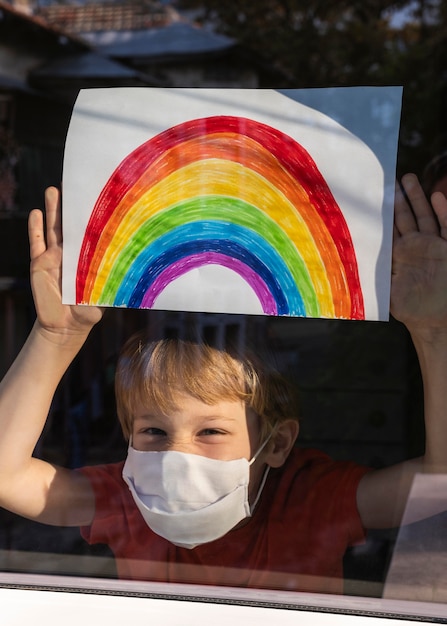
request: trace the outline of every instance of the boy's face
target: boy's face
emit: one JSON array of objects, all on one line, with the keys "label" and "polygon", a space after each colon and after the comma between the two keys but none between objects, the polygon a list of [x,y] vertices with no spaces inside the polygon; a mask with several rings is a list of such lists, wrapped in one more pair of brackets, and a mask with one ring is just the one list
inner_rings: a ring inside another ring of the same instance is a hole
[{"label": "boy's face", "polygon": [[[173,450],[186,453],[200,455],[219,460],[232,460],[242,458],[250,460],[263,443],[260,439],[260,425],[258,416],[241,401],[229,401],[223,400],[213,405],[206,404],[186,394],[179,394],[176,401],[176,408],[167,415],[159,411],[142,407],[137,410],[133,423],[132,438],[132,448],[143,451],[164,451]],[[260,483],[265,465],[263,461],[264,450],[250,468],[250,496],[256,495],[257,487]]]}]

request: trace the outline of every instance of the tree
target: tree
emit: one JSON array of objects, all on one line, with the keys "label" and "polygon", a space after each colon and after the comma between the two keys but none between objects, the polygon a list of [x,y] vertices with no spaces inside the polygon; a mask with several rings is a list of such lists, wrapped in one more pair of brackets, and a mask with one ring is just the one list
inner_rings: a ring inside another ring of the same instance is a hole
[{"label": "tree", "polygon": [[[360,3],[349,0],[256,0],[241,0],[223,3],[218,0],[180,0],[180,6],[199,9],[201,21],[213,25],[215,29],[238,39],[241,43],[274,62],[281,69],[287,72],[295,86],[308,87],[332,84],[346,84],[358,75],[374,76],[383,55],[383,42],[387,34],[387,18],[383,16],[391,4],[382,0],[364,0]],[[396,7],[404,5],[405,1],[391,3]]]}]

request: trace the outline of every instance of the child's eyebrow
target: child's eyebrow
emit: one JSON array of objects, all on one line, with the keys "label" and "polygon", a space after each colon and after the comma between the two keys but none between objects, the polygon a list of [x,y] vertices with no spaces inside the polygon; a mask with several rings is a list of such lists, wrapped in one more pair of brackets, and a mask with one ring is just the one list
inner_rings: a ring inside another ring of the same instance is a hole
[{"label": "child's eyebrow", "polygon": [[[211,413],[213,414],[209,414],[199,415],[197,417],[204,421],[210,422],[221,421],[232,422],[236,422],[237,420],[236,418],[226,415]],[[139,420],[146,421],[163,418],[163,413],[145,413],[135,417],[135,421]]]},{"label": "child's eyebrow", "polygon": [[161,413],[150,413],[140,414],[136,416],[135,415],[135,420],[139,420],[148,421],[156,419],[163,417],[163,413],[159,412]]},{"label": "child's eyebrow", "polygon": [[205,420],[210,422],[217,421],[221,421],[234,422],[237,420],[234,418],[229,416],[223,415],[216,415],[212,414],[214,415],[205,415],[201,416],[203,420]]}]

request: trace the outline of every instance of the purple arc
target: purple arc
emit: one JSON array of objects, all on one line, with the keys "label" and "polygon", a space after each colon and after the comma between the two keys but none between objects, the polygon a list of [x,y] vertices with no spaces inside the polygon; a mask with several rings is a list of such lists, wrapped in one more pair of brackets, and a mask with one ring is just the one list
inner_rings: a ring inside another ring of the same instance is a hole
[{"label": "purple arc", "polygon": [[178,261],[174,262],[162,272],[157,277],[151,284],[144,295],[141,304],[141,308],[153,308],[156,300],[165,288],[173,281],[191,270],[211,264],[223,266],[233,271],[243,278],[248,285],[252,288],[258,299],[265,315],[277,315],[278,313],[275,300],[263,279],[247,265],[240,261],[224,254],[213,252],[205,252],[187,256]]}]

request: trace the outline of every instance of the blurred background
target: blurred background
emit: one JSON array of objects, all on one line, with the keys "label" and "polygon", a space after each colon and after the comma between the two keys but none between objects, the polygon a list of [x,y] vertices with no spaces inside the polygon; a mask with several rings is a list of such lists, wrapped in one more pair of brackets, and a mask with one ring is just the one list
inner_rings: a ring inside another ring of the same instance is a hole
[{"label": "blurred background", "polygon": [[[447,129],[447,5],[441,0],[405,0],[393,3],[382,0],[218,0],[53,2],[41,0],[0,0],[0,375],[4,374],[26,338],[34,319],[28,272],[27,216],[30,209],[43,204],[43,191],[47,185],[61,185],[64,143],[74,101],[80,88],[119,86],[250,88],[306,88],[369,85],[404,85],[404,95],[398,158],[398,175],[411,170],[422,176],[431,158],[444,152]],[[113,392],[115,359],[122,343],[134,331],[145,327],[156,336],[179,336],[192,330],[202,337],[235,337],[238,341],[267,342],[281,366],[300,388],[302,421],[300,444],[322,448],[336,458],[348,458],[377,468],[419,453],[423,447],[421,384],[413,349],[405,329],[398,323],[354,322],[116,310],[108,312],[61,383],[36,454],[71,467],[122,459],[126,448],[116,421]],[[115,575],[106,549],[85,547],[75,530],[46,529],[0,510],[0,570]],[[394,540],[393,532],[372,535],[367,546],[355,550],[346,561],[347,593],[380,594]],[[75,554],[94,560],[75,561],[64,557]]]}]

